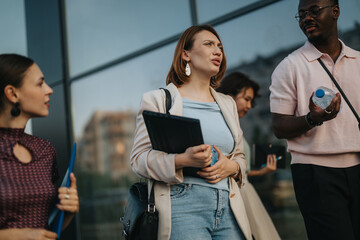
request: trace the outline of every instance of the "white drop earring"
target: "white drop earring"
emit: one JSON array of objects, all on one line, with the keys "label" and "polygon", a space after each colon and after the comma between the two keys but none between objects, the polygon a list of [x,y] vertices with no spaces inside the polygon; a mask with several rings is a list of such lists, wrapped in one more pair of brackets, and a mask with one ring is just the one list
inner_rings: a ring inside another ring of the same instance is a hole
[{"label": "white drop earring", "polygon": [[188,76],[190,76],[191,72],[191,71],[188,61],[186,64],[185,70],[185,74]]}]

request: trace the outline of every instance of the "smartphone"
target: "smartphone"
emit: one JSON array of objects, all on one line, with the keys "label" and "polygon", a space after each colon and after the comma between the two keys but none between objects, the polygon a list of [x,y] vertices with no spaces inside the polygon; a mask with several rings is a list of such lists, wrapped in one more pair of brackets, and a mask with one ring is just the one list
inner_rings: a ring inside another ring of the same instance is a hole
[{"label": "smartphone", "polygon": [[[282,156],[277,156],[279,157],[276,157],[277,162],[278,161],[282,159]],[[266,163],[265,163],[261,165],[262,168],[266,166],[268,164]]]},{"label": "smartphone", "polygon": [[212,145],[211,149],[212,155],[212,161],[211,166],[213,166],[218,160],[218,153],[214,147]]}]

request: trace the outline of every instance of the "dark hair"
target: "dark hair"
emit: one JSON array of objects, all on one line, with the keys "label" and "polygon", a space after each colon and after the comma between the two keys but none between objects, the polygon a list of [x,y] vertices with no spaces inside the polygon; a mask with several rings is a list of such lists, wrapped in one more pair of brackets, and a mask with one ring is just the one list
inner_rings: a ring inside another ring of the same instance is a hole
[{"label": "dark hair", "polygon": [[332,1],[334,5],[339,5],[339,4],[338,0],[329,0]]},{"label": "dark hair", "polygon": [[252,101],[252,107],[256,106],[255,99],[256,98],[261,96],[258,92],[260,87],[257,83],[252,80],[246,75],[240,72],[234,72],[224,77],[224,79],[220,82],[220,86],[216,89],[216,91],[234,97],[239,93],[244,90],[251,88],[253,89],[254,93],[254,98]]},{"label": "dark hair", "polygon": [[5,96],[4,90],[7,85],[11,85],[17,88],[21,87],[23,78],[25,73],[34,63],[32,59],[16,54],[0,54],[0,107],[0,111],[2,109],[4,104]]},{"label": "dark hair", "polygon": [[[221,43],[220,37],[213,27],[209,25],[196,25],[198,26],[193,26],[184,31],[179,40],[175,49],[173,61],[169,72],[166,79],[166,84],[172,83],[176,85],[176,86],[180,86],[189,80],[189,76],[186,76],[185,71],[186,61],[182,59],[182,54],[183,50],[190,50],[193,46],[194,40],[194,36],[198,33],[202,31],[208,31],[214,34],[218,39]],[[218,86],[218,82],[221,80],[225,73],[226,69],[226,60],[225,55],[223,50],[223,58],[221,63],[219,72],[211,78],[210,86],[214,87]]]}]

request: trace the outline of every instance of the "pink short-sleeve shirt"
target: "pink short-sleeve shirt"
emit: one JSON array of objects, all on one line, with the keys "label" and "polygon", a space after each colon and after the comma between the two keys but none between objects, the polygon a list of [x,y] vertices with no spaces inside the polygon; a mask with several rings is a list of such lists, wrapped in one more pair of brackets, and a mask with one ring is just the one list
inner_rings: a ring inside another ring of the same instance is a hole
[{"label": "pink short-sleeve shirt", "polygon": [[[270,108],[272,113],[299,116],[305,116],[309,111],[309,99],[313,92],[320,86],[324,86],[338,92],[336,87],[319,63],[316,59],[321,58],[341,87],[357,112],[360,114],[360,52],[354,50],[348,47],[342,42],[342,50],[335,64],[330,56],[322,53],[315,48],[311,43],[307,41],[304,46],[296,50],[283,60],[274,71],[272,75],[272,83],[270,87]],[[288,149],[292,155],[292,164],[297,163],[312,164],[331,167],[348,167],[356,165],[360,163],[360,133],[357,120],[344,100],[342,99],[341,110],[335,119],[326,122],[322,125],[314,128],[302,135],[292,139],[288,139]]]}]

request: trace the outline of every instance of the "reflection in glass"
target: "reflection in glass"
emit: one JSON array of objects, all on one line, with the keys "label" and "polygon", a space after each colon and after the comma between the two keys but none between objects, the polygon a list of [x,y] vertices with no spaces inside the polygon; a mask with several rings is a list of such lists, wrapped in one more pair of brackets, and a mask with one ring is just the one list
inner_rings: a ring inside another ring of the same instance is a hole
[{"label": "reflection in glass", "polygon": [[77,160],[78,187],[81,201],[80,222],[80,228],[82,239],[106,239],[120,239],[122,226],[119,219],[123,214],[128,188],[137,178],[130,168],[129,158],[135,129],[136,117],[142,94],[147,91],[165,86],[165,79],[172,60],[172,54],[176,44],[172,44],[153,52],[119,65],[113,67],[107,70],[76,82],[72,83],[72,105],[76,140],[79,144],[79,152]]},{"label": "reflection in glass", "polygon": [[212,20],[228,13],[234,11],[251,4],[258,1],[259,0],[245,0],[247,1],[231,0],[221,1],[221,2],[214,0],[198,0],[196,1],[198,12],[198,19],[200,23],[203,23],[208,22]]},{"label": "reflection in glass", "polygon": [[[80,225],[82,239],[90,240],[97,239],[121,239],[121,224],[119,219],[123,214],[128,188],[137,178],[130,168],[129,158],[135,126],[135,120],[141,96],[145,92],[165,85],[165,81],[175,47],[175,43],[115,66],[72,83],[72,108],[75,139],[79,144],[79,152],[77,163],[79,190],[81,200]],[[293,16],[297,9],[298,1],[282,1],[257,11],[238,18],[215,27],[222,39],[228,61],[229,71],[239,70],[247,74],[260,84],[262,97],[257,102],[257,106],[249,112],[248,116],[240,122],[249,143],[284,143],[273,136],[270,123],[269,94],[270,76],[277,64],[292,51],[305,42],[305,38]],[[271,216],[282,238],[294,240],[306,239],[304,224],[295,199],[289,168],[261,178],[250,179],[256,188]],[[107,25],[88,30],[86,26],[83,30],[88,34],[75,35],[75,27],[68,26],[76,40],[80,46],[85,43],[86,47],[73,45],[70,49],[73,55],[71,59],[75,74],[125,53],[126,41],[134,41],[129,44],[132,52],[138,46],[142,47],[166,37],[164,32],[160,36],[155,32],[147,32],[147,24],[138,27],[137,31],[146,34],[147,42],[141,41],[142,36],[127,34],[128,39],[117,38],[100,41],[101,35],[108,34]],[[342,33],[342,38],[350,46],[356,49],[360,49],[359,25],[355,25],[360,7],[357,0],[350,0],[341,4],[342,14],[339,21],[339,27]],[[200,19],[212,19],[256,1],[229,1],[221,2],[223,8],[218,7],[219,2],[201,0],[197,0]],[[104,17],[104,10],[105,6],[98,8],[98,14]],[[176,34],[187,27],[172,28]],[[165,5],[158,11],[166,11],[169,5]],[[67,1],[68,7],[72,4],[76,5],[75,1]],[[191,14],[185,9],[186,18]],[[82,10],[87,4],[79,4]],[[81,21],[75,24],[81,26]]]},{"label": "reflection in glass", "polygon": [[0,14],[1,18],[0,25],[0,32],[1,40],[0,49],[0,53],[15,53],[27,56],[26,28],[25,21],[25,8],[23,0],[9,0],[7,1],[0,1]]},{"label": "reflection in glass", "polygon": [[[27,39],[26,34],[25,11],[25,5],[23,0],[13,0],[9,1],[0,1],[0,14],[1,18],[0,25],[0,36],[2,36],[1,40],[0,49],[0,54],[7,53],[15,53],[27,56]],[[30,119],[27,124],[25,129],[25,133],[32,134],[32,120]]]},{"label": "reflection in glass", "polygon": [[70,64],[70,72],[72,77],[85,71],[123,56],[179,33],[191,24],[189,5],[189,1],[145,0],[138,0],[134,1],[130,0],[123,1],[113,0],[102,1],[96,0],[70,0],[66,2],[66,9],[68,32]]},{"label": "reflection in glass", "polygon": [[[277,144],[287,144],[284,140],[276,139],[272,133],[269,100],[269,86],[272,72],[283,58],[305,43],[306,39],[293,16],[293,12],[288,9],[297,10],[298,1],[282,1],[215,27],[222,39],[224,48],[227,58],[229,71],[240,71],[245,73],[260,84],[260,92],[262,96],[257,102],[256,107],[249,112],[247,117],[241,119],[241,127],[250,143],[266,144],[270,143]],[[249,178],[257,190],[265,206],[269,212],[282,239],[306,239],[306,231],[294,194],[290,169],[278,170],[272,175]],[[341,21],[339,20],[340,37],[347,44],[356,49],[360,49],[360,37],[358,33],[360,25],[355,23],[358,17],[359,7],[354,1],[341,4],[342,13],[347,16]],[[287,161],[290,162],[290,154]]]}]

